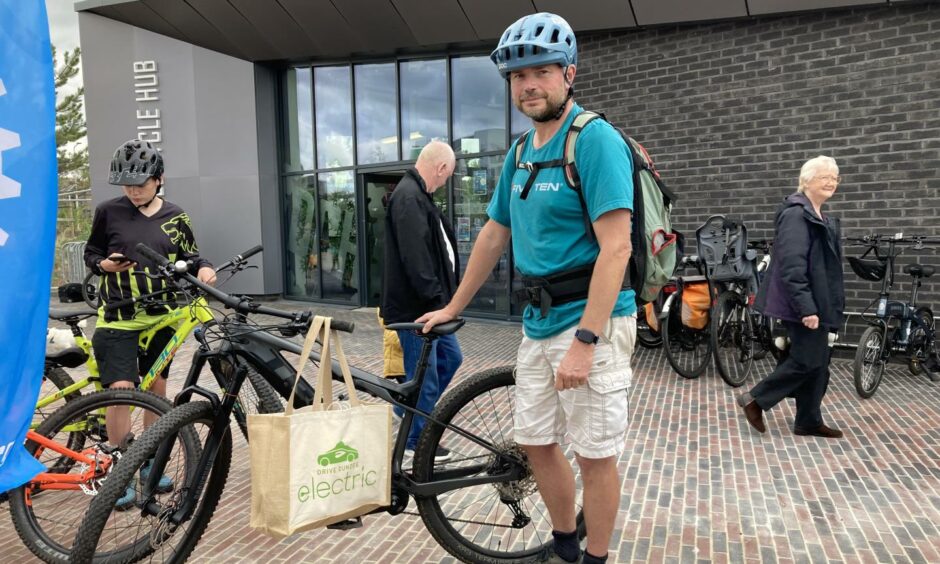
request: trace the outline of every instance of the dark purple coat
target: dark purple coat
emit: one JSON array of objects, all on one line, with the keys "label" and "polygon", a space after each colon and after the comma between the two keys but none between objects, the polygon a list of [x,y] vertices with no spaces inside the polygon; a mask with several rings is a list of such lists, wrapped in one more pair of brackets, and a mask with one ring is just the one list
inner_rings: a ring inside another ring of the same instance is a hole
[{"label": "dark purple coat", "polygon": [[842,261],[841,230],[839,219],[830,216],[820,219],[805,194],[797,193],[786,197],[777,212],[775,220],[775,235],[771,265],[756,298],[755,307],[764,314],[782,320],[800,322],[805,316],[818,315],[821,326],[834,331],[842,328],[845,304]]}]

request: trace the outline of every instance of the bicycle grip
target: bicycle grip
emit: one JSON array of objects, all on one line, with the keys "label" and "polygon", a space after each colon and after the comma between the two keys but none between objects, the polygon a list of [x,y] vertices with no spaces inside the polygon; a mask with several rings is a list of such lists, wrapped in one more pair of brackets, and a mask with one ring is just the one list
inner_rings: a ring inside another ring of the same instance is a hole
[{"label": "bicycle grip", "polygon": [[169,260],[143,243],[138,243],[135,248],[138,253],[151,260],[158,265],[162,267],[166,267],[170,264]]},{"label": "bicycle grip", "polygon": [[342,320],[333,318],[331,321],[331,328],[340,331],[348,333],[352,333],[355,327],[355,323],[351,321]]},{"label": "bicycle grip", "polygon": [[236,255],[236,258],[243,261],[256,254],[263,250],[263,245],[256,245],[256,246],[246,251]]}]

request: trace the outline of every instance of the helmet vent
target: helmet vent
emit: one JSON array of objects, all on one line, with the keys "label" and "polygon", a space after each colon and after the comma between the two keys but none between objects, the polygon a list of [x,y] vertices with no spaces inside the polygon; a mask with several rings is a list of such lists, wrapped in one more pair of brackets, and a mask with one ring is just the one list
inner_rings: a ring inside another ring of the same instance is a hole
[{"label": "helmet vent", "polygon": [[534,36],[537,37],[541,34],[544,29],[544,26],[538,26],[535,31]]},{"label": "helmet vent", "polygon": [[518,46],[517,49],[517,56],[518,58],[522,58],[525,56],[524,53],[524,46]]},{"label": "helmet vent", "polygon": [[551,42],[553,43],[557,43],[560,30],[556,28],[556,29],[553,30],[551,37]]}]

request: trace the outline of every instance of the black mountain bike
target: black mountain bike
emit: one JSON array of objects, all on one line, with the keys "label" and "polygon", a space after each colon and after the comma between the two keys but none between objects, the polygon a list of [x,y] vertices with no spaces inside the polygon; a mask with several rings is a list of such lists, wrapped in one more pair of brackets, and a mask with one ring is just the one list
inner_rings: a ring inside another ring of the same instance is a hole
[{"label": "black mountain bike", "polygon": [[[235,398],[251,366],[284,397],[290,396],[295,374],[282,352],[301,353],[301,346],[275,335],[293,336],[307,332],[312,313],[290,313],[264,307],[204,285],[184,271],[178,271],[144,247],[137,250],[158,262],[167,281],[178,284],[182,281],[202,290],[235,312],[197,336],[200,345],[175,407],[132,445],[92,503],[73,543],[72,562],[128,562],[147,558],[167,562],[183,562],[194,549],[212,517],[226,482],[232,456],[230,420]],[[350,367],[356,391],[403,408],[405,412],[392,452],[391,504],[374,512],[404,513],[412,496],[425,525],[443,548],[462,561],[484,563],[537,561],[552,550],[551,524],[524,452],[512,439],[514,368],[494,368],[465,378],[445,394],[431,415],[415,408],[433,339],[456,332],[465,322],[457,320],[434,328],[425,338],[414,380],[402,384]],[[135,480],[139,470],[151,456],[154,460],[149,481],[137,484],[139,509],[132,511],[132,523],[113,513],[114,503]],[[235,367],[234,377],[222,398],[200,385],[199,378],[205,366],[219,378],[217,366],[223,360]],[[429,419],[416,447],[411,471],[401,468],[407,435],[415,414]],[[311,404],[314,390],[302,379],[296,390],[295,407]],[[159,494],[155,482],[162,473],[171,476],[177,485],[171,493]],[[248,319],[258,313],[285,320],[282,324],[262,326]],[[450,462],[436,464],[433,456],[442,444],[454,454]],[[194,436],[202,446],[197,457],[183,446]],[[352,332],[352,324],[333,319],[332,328]],[[394,324],[389,329],[420,330],[420,324]],[[352,528],[362,524],[359,518],[330,527]],[[586,534],[581,510],[577,518],[579,536]],[[332,362],[333,379],[342,381],[340,366]],[[318,353],[309,355],[315,366],[320,362]]]},{"label": "black mountain bike", "polygon": [[[678,265],[674,283],[669,283],[663,290],[664,302],[660,316],[660,325],[664,349],[668,362],[677,373],[688,379],[698,378],[706,369],[712,358],[712,345],[710,337],[710,305],[697,313],[694,320],[683,320],[683,295],[689,285],[695,285],[700,289],[708,286],[704,271],[704,263],[697,255],[684,256]],[[688,275],[684,272],[695,272]]]},{"label": "black mountain bike", "polygon": [[[877,303],[875,314],[865,319],[870,325],[863,333],[857,348],[853,369],[854,381],[857,393],[863,398],[872,397],[882,381],[886,366],[892,354],[899,353],[906,358],[909,370],[913,375],[920,375],[932,362],[934,370],[940,369],[938,363],[933,312],[931,308],[917,304],[917,295],[923,279],[931,277],[936,271],[935,266],[922,264],[907,264],[902,271],[912,277],[910,300],[905,302],[890,299],[890,291],[894,284],[895,260],[903,251],[905,245],[919,251],[927,245],[939,245],[940,240],[920,236],[906,237],[892,237],[875,234],[858,239],[848,240],[867,248],[860,257],[848,257],[851,268],[862,279],[882,282],[879,296],[866,308],[865,313]],[[882,255],[882,247],[887,245],[887,251]]]}]

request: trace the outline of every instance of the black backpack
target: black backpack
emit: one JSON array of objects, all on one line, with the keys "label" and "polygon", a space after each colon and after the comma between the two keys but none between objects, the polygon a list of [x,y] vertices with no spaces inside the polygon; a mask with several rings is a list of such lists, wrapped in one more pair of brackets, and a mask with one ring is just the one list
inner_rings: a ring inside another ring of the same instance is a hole
[{"label": "black backpack", "polygon": [[[678,260],[681,256],[682,235],[672,230],[671,215],[672,205],[676,198],[663,182],[648,153],[642,145],[619,128],[615,127],[629,149],[632,159],[634,193],[631,240],[633,250],[629,263],[627,275],[630,287],[635,291],[638,301],[644,303],[654,300],[673,273]],[[525,200],[540,169],[563,167],[567,185],[578,194],[586,231],[592,241],[596,239],[581,188],[581,184],[576,162],[575,146],[580,132],[595,119],[607,119],[603,114],[585,111],[575,117],[566,133],[564,158],[534,163],[521,161],[521,154],[531,130],[523,134],[518,141],[515,150],[515,163],[517,168],[528,170],[530,175],[520,196]]]}]

